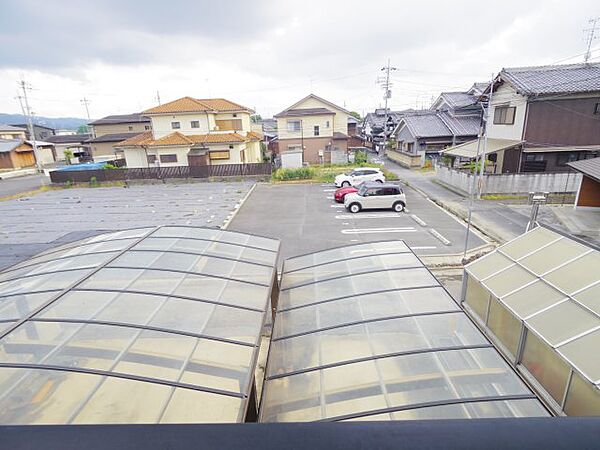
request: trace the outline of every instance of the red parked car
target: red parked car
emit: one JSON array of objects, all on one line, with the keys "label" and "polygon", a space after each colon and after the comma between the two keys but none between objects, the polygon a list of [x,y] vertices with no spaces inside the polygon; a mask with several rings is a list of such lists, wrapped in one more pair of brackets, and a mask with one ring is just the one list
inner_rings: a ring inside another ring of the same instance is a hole
[{"label": "red parked car", "polygon": [[358,192],[358,187],[347,186],[349,187],[344,187],[340,188],[335,191],[334,196],[335,201],[339,203],[343,203],[346,195],[352,193]]}]

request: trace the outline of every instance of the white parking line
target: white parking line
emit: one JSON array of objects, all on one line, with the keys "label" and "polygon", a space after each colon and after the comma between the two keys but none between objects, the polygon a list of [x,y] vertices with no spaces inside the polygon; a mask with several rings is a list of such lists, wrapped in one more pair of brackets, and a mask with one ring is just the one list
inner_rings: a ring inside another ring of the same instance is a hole
[{"label": "white parking line", "polygon": [[410,217],[416,222],[420,225],[424,227],[427,226],[426,222],[424,221],[416,215],[415,214],[411,214]]},{"label": "white parking line", "polygon": [[428,231],[435,237],[439,240],[445,245],[451,245],[451,241],[450,241],[434,229],[432,228],[431,227]]},{"label": "white parking line", "polygon": [[384,213],[380,214],[348,214],[336,215],[335,218],[340,220],[355,219],[368,219],[391,218],[399,218],[404,217],[400,214],[396,213]]},{"label": "white parking line", "polygon": [[424,250],[437,249],[437,247],[435,246],[411,246],[409,247],[413,250]]},{"label": "white parking line", "polygon": [[342,208],[346,207],[342,204],[333,204],[335,205],[330,205],[330,207],[335,208]]},{"label": "white parking line", "polygon": [[326,199],[331,200],[335,199],[334,198],[333,196],[326,196]]},{"label": "white parking line", "polygon": [[323,189],[323,192],[334,192],[337,190],[335,189]]},{"label": "white parking line", "polygon": [[416,232],[416,229],[412,227],[399,227],[395,228],[377,228],[355,229],[345,229],[341,230],[341,234],[364,234],[387,233],[403,233]]}]

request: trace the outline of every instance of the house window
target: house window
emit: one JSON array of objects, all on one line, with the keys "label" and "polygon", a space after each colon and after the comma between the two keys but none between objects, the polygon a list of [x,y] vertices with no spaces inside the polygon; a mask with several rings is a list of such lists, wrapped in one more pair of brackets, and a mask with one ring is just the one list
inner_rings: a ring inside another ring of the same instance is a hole
[{"label": "house window", "polygon": [[191,126],[191,128],[199,128],[199,121],[195,120],[190,122]]},{"label": "house window", "polygon": [[235,113],[231,115],[234,117],[237,117],[237,114]]},{"label": "house window", "polygon": [[157,156],[155,155],[147,155],[147,160],[148,164],[155,164],[157,159]]},{"label": "house window", "polygon": [[510,125],[514,124],[515,117],[516,107],[504,106],[499,106],[494,108],[494,115],[493,124],[503,124]]},{"label": "house window", "polygon": [[178,162],[177,155],[175,154],[162,154],[164,155],[160,155],[160,162],[163,163],[176,163]]},{"label": "house window", "polygon": [[413,153],[414,147],[414,143],[412,142],[408,143],[407,144],[407,152],[412,153]]},{"label": "house window", "polygon": [[573,162],[579,160],[579,157],[580,153],[576,152],[565,152],[567,153],[562,153],[558,154],[557,159],[557,165],[560,166],[566,166],[568,162]]},{"label": "house window", "polygon": [[315,125],[314,128],[314,136],[319,136],[320,132],[320,127],[317,125]]},{"label": "house window", "polygon": [[133,126],[128,126],[128,131],[133,131]]},{"label": "house window", "polygon": [[230,158],[230,154],[229,150],[225,150],[223,151],[210,151],[209,154],[209,158],[212,160],[227,160]]},{"label": "house window", "polygon": [[235,147],[233,145],[229,145],[229,149],[233,149]]},{"label": "house window", "polygon": [[296,132],[301,130],[301,121],[297,120],[299,121],[288,121],[287,124],[287,130],[290,132]]},{"label": "house window", "polygon": [[146,130],[150,130],[151,129],[150,125],[145,125],[144,128]]},{"label": "house window", "polygon": [[596,115],[600,115],[600,102],[599,102],[595,104],[594,114]]},{"label": "house window", "polygon": [[301,145],[293,144],[295,145],[288,145],[288,151],[301,151],[302,149]]},{"label": "house window", "polygon": [[172,129],[180,129],[180,122],[176,121],[172,122],[171,121],[171,125]]},{"label": "house window", "polygon": [[326,121],[326,128],[329,128],[330,126],[330,121]]}]

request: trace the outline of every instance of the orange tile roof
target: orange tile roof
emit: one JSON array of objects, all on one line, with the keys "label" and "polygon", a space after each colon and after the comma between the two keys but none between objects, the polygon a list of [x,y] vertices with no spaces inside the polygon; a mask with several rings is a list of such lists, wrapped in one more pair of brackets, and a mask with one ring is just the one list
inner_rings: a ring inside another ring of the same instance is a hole
[{"label": "orange tile roof", "polygon": [[261,140],[264,138],[263,135],[257,132],[255,132],[251,131],[247,133],[247,137],[251,140]]},{"label": "orange tile roof", "polygon": [[243,136],[237,133],[216,133],[197,135],[184,135],[179,132],[175,132],[157,139],[153,139],[152,132],[148,131],[128,139],[118,144],[117,147],[136,146],[146,146],[150,147],[157,146],[166,146],[185,145],[190,146],[195,144],[238,143],[242,143],[251,140],[251,138]]},{"label": "orange tile roof", "polygon": [[195,142],[193,143],[238,143],[247,142],[249,139],[237,133],[211,133],[213,134],[195,135],[186,136]]},{"label": "orange tile roof", "polygon": [[246,107],[222,98],[210,99],[197,99],[187,96],[143,111],[143,114],[158,114],[173,113],[214,111],[219,112],[242,111],[252,112],[252,110]]},{"label": "orange tile roof", "polygon": [[117,144],[119,147],[124,146],[132,146],[143,145],[149,141],[153,140],[152,131],[147,131],[142,133],[135,136],[129,138]]}]

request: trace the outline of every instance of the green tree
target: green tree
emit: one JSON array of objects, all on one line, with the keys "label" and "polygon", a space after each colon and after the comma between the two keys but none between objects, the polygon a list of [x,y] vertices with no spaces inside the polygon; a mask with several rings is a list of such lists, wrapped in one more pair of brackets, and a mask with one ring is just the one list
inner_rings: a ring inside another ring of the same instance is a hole
[{"label": "green tree", "polygon": [[82,125],[78,127],[77,132],[79,134],[87,134],[89,133],[89,129],[87,125]]},{"label": "green tree", "polygon": [[250,116],[250,118],[252,123],[258,123],[263,120],[260,114],[254,114]]},{"label": "green tree", "polygon": [[362,119],[359,113],[355,111],[351,111],[350,114],[352,116],[358,120],[359,121],[363,120]]}]

